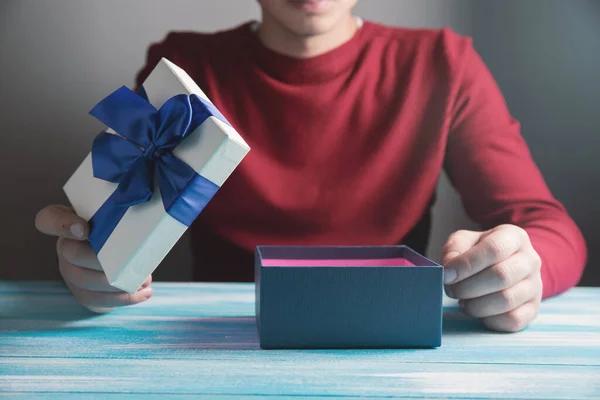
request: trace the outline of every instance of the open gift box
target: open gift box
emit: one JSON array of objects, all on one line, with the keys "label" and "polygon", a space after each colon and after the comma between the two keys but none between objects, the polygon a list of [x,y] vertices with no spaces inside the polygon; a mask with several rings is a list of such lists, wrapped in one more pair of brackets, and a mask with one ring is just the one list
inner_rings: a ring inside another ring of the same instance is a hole
[{"label": "open gift box", "polygon": [[443,267],[405,246],[258,246],[255,251],[256,315],[261,349],[268,349],[434,348],[441,346],[443,286]]}]

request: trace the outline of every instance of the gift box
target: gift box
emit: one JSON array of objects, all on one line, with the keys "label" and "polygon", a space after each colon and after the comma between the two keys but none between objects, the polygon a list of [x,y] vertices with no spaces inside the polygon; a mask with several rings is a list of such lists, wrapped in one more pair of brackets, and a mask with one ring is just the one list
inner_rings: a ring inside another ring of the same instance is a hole
[{"label": "gift box", "polygon": [[264,349],[348,349],[371,348],[435,348],[440,346],[442,333],[443,267],[405,246],[258,246],[255,251],[256,317],[260,346]]},{"label": "gift box", "polygon": [[64,191],[76,213],[90,223],[91,229],[89,240],[111,285],[126,292],[134,293],[152,273],[250,150],[249,146],[186,72],[163,57],[136,93],[123,86],[97,104],[90,113],[106,125],[106,129],[95,137],[89,154],[64,186]]}]

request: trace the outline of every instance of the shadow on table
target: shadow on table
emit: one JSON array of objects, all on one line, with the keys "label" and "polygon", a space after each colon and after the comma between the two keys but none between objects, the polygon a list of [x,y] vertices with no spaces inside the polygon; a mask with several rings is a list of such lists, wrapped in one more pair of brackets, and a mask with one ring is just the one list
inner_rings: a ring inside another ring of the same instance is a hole
[{"label": "shadow on table", "polygon": [[[65,334],[80,337],[97,335],[98,329],[103,329],[102,325],[111,327],[101,333],[110,339],[114,334],[114,341],[123,343],[123,338],[132,338],[123,345],[135,347],[145,345],[135,341],[148,339],[147,344],[155,349],[206,350],[212,349],[233,350],[259,350],[259,343],[255,317],[246,316],[211,318],[195,318],[170,316],[162,318],[161,316],[141,316],[134,313],[124,320],[120,318],[119,323],[106,322],[99,324],[85,322],[104,317],[91,312],[78,304],[70,292],[61,284],[37,286],[27,283],[15,283],[11,294],[3,295],[3,303],[0,309],[0,332],[54,331],[58,334]],[[443,335],[459,335],[482,332],[489,332],[479,320],[465,316],[455,305],[446,305],[443,312]],[[130,313],[125,309],[119,311],[120,317],[126,316]],[[84,321],[83,326],[73,326],[71,322]]]},{"label": "shadow on table", "polygon": [[482,332],[490,332],[483,324],[481,320],[466,316],[456,307],[444,307],[443,314],[443,335],[459,335],[467,333]]},{"label": "shadow on table", "polygon": [[[160,341],[154,341],[152,347],[159,347],[163,350],[193,350],[260,350],[255,317],[227,317],[225,318],[205,318],[178,320],[172,320],[168,322],[170,328],[167,334],[162,335]],[[443,335],[459,335],[480,332],[489,332],[482,323],[478,320],[467,317],[458,310],[449,309],[444,311]],[[166,333],[166,329],[158,329]]]},{"label": "shadow on table", "polygon": [[70,322],[95,318],[101,315],[93,313],[80,305],[64,285],[58,282],[40,286],[36,283],[24,282],[11,283],[12,293],[3,295],[0,310],[0,331],[13,330],[25,331],[32,330],[50,330],[59,328]]},{"label": "shadow on table", "polygon": [[[155,342],[152,346],[159,346],[164,350],[168,349],[189,350],[256,350],[260,349],[255,318],[253,317],[226,317],[222,318],[207,318],[172,320],[168,322],[168,332],[159,343]],[[482,332],[489,332],[480,320],[468,317],[461,313],[457,308],[445,307],[443,318],[443,335],[458,335]],[[159,326],[159,331],[164,331]]]},{"label": "shadow on table", "polygon": [[172,320],[164,323],[164,327],[156,326],[157,330],[161,332],[160,339],[154,340],[152,346],[156,346],[164,350],[256,350],[260,349],[255,317],[221,317],[219,318],[207,318]]}]

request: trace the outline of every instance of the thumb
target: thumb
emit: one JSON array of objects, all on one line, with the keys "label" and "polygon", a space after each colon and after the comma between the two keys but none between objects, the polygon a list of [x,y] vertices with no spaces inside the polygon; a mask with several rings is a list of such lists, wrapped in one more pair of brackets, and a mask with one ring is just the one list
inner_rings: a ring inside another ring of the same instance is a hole
[{"label": "thumb", "polygon": [[485,234],[485,232],[480,232],[465,230],[460,230],[451,234],[448,239],[441,252],[442,264],[445,266],[454,258],[464,253],[476,245],[482,238]]}]

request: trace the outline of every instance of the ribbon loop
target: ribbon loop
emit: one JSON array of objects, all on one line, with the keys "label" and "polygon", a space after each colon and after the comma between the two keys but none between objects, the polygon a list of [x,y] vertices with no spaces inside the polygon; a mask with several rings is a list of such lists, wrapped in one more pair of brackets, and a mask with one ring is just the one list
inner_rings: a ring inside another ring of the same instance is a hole
[{"label": "ribbon loop", "polygon": [[147,101],[124,86],[123,86],[108,96],[96,105],[90,112],[90,114],[125,138],[137,145],[139,147],[145,148],[150,143],[148,133],[151,128],[153,117],[157,112],[157,109]]}]

